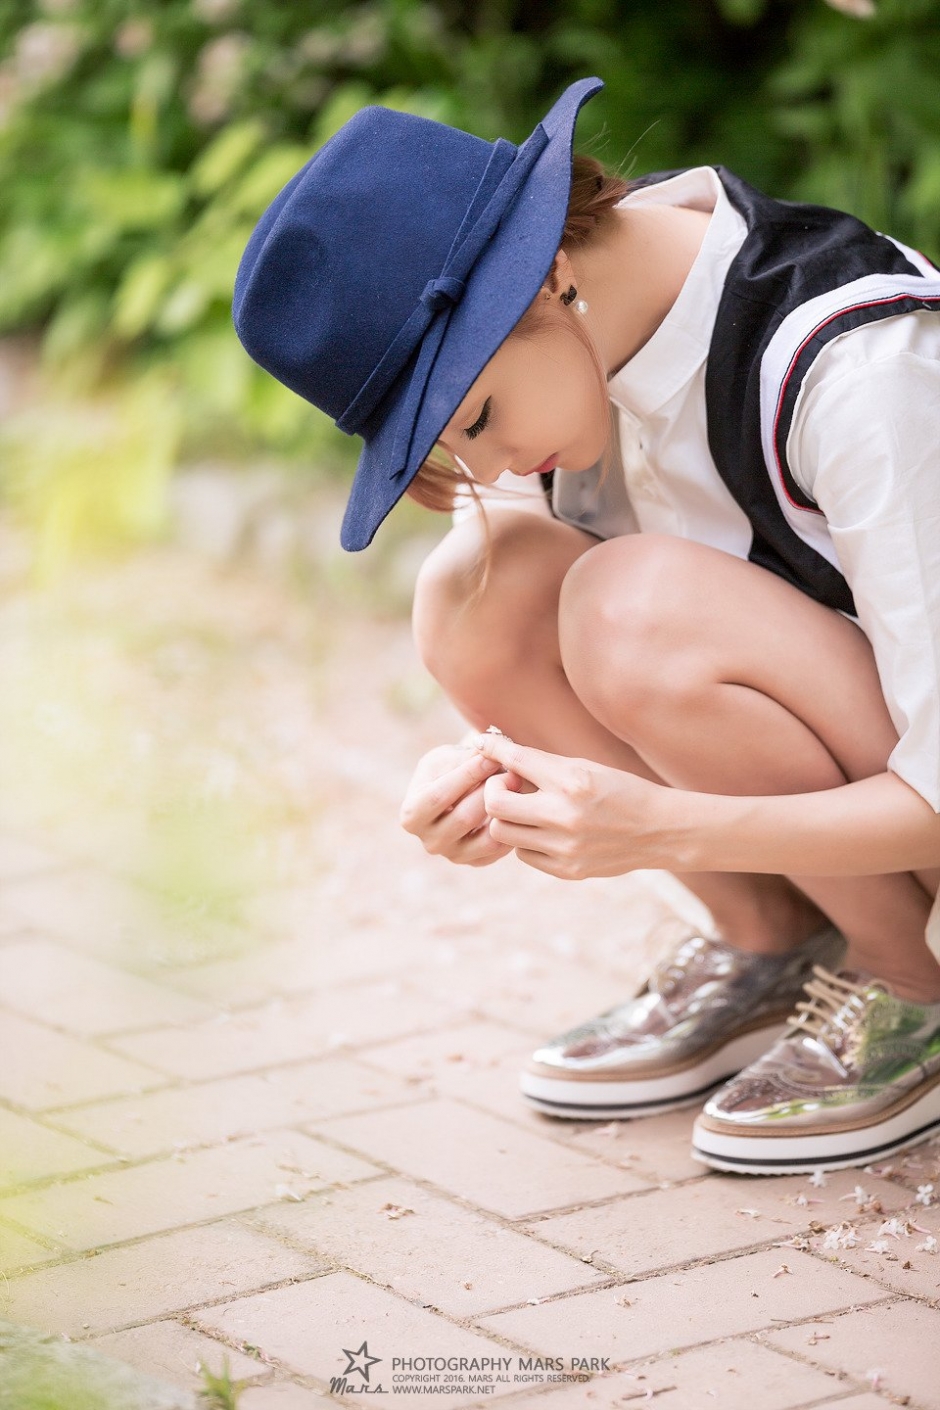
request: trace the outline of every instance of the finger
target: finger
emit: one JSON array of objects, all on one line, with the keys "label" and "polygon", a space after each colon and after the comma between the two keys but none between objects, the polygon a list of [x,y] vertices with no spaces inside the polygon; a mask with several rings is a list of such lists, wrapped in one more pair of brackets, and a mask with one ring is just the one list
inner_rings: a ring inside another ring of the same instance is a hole
[{"label": "finger", "polygon": [[483,830],[461,846],[460,854],[453,859],[461,863],[473,866],[481,866],[488,865],[511,853],[513,849],[507,846],[495,842],[489,836],[487,830]]},{"label": "finger", "polygon": [[519,745],[505,736],[494,734],[483,734],[474,736],[472,743],[482,756],[495,761],[508,771],[512,771],[538,788],[557,786],[564,776],[564,768],[570,763],[568,759],[526,746]]},{"label": "finger", "polygon": [[532,826],[544,823],[547,819],[551,795],[538,790],[523,793],[511,788],[511,775],[501,774],[486,780],[483,789],[486,811],[490,817]]},{"label": "finger", "polygon": [[558,859],[538,851],[525,848],[515,848],[516,857],[526,865],[547,874],[565,879],[564,864]]},{"label": "finger", "polygon": [[489,819],[485,804],[483,787],[478,785],[449,811],[425,829],[425,845],[435,852],[447,853],[464,838],[485,827]]},{"label": "finger", "polygon": [[548,854],[557,850],[552,844],[550,836],[541,827],[516,823],[494,818],[489,822],[489,836],[499,843],[516,849],[522,847],[542,851]]},{"label": "finger", "polygon": [[475,868],[480,868],[491,865],[505,856],[510,854],[513,849],[501,849],[496,854],[469,861],[468,865]]},{"label": "finger", "polygon": [[401,825],[409,832],[419,833],[455,806],[467,793],[500,768],[500,764],[473,752],[458,765],[424,784],[412,787],[405,799],[400,810]]},{"label": "finger", "polygon": [[507,787],[516,792],[530,793],[536,790],[535,785],[522,778],[519,774],[510,770],[502,772],[499,776],[505,779]]}]

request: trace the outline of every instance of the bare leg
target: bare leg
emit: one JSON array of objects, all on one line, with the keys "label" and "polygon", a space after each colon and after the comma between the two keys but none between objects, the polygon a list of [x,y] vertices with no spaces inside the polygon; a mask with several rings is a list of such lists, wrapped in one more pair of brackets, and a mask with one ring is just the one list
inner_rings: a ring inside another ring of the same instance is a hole
[{"label": "bare leg", "polygon": [[[642,535],[600,543],[570,569],[560,598],[561,650],[566,676],[592,717],[633,747],[662,778],[675,787],[732,794],[809,792],[882,772],[897,736],[885,705],[869,643],[859,628],[764,570],[706,546],[664,536]],[[903,997],[940,1000],[940,967],[926,945],[924,931],[937,878],[932,873],[872,876],[791,878],[847,934],[851,963],[887,979]]]},{"label": "bare leg", "polygon": [[[598,543],[593,537],[542,516],[501,508],[490,513],[490,558],[485,590],[479,590],[479,565],[484,546],[479,524],[473,520],[452,531],[424,565],[416,589],[414,619],[416,643],[426,665],[467,720],[481,730],[493,722],[519,742],[573,757],[585,757],[661,782],[658,775],[629,744],[597,722],[572,691],[562,666],[558,636],[558,601],[563,579],[575,561]],[[816,905],[782,877],[726,873],[679,875],[710,911],[721,934],[731,943],[768,954],[790,948],[818,929],[822,919]]]}]

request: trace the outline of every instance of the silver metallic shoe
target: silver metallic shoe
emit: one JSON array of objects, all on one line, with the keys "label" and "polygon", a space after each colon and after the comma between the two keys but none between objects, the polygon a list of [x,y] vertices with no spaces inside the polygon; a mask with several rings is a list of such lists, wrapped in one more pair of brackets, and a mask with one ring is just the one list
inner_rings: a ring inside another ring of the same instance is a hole
[{"label": "silver metallic shoe", "polygon": [[774,1174],[816,1169],[830,1170],[864,1164],[924,1139],[940,1128],[940,1003],[922,1004],[899,999],[879,979],[853,972],[833,974],[818,966],[786,1034],[772,1049],[708,1100],[693,1129],[693,1156],[713,1168],[755,1174]]},{"label": "silver metallic shoe", "polygon": [[713,1088],[759,1056],[780,1036],[815,963],[838,963],[845,941],[829,926],[786,956],[764,956],[742,951],[721,940],[696,935],[684,941],[670,958],[661,963],[635,997],[566,1033],[536,1051],[521,1078],[522,1093],[539,1111],[580,1120],[636,1117],[697,1103]]}]

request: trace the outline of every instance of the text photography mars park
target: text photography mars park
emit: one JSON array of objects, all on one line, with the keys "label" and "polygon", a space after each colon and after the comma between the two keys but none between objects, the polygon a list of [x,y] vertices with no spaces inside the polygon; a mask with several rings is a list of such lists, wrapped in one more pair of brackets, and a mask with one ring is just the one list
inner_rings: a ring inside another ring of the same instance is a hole
[{"label": "text photography mars park", "polygon": [[610,1370],[609,1357],[573,1357],[567,1358],[546,1356],[467,1357],[463,1356],[395,1356],[386,1358],[390,1389],[382,1383],[381,1374],[372,1370],[384,1360],[370,1353],[365,1339],[357,1350],[341,1349],[347,1363],[341,1373],[331,1378],[330,1392],[337,1395],[360,1394],[471,1394],[479,1396],[494,1393],[498,1385],[555,1383],[569,1381],[586,1382],[592,1373]]}]

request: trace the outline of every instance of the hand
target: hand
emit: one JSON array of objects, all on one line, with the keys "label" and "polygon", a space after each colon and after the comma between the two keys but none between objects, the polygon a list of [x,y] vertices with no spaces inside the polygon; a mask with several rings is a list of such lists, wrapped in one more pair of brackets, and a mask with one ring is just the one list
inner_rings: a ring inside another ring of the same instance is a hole
[{"label": "hand", "polygon": [[491,837],[484,801],[484,781],[501,771],[501,765],[467,746],[446,745],[433,749],[420,760],[408,787],[400,812],[400,821],[405,830],[419,838],[429,853],[443,856],[452,862],[480,867],[488,865],[507,855],[513,849]]},{"label": "hand", "polygon": [[506,771],[488,778],[484,788],[486,812],[491,816],[490,837],[497,843],[515,850],[522,861],[537,869],[567,880],[619,875],[638,868],[669,865],[663,850],[662,827],[659,820],[662,795],[670,791],[637,776],[583,759],[572,759],[517,745],[504,736],[486,734],[477,738],[476,745],[482,758],[498,764]]}]

